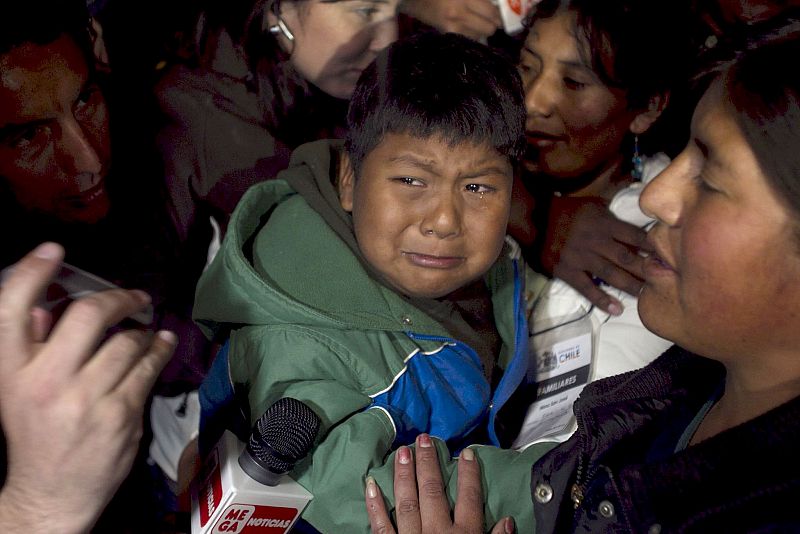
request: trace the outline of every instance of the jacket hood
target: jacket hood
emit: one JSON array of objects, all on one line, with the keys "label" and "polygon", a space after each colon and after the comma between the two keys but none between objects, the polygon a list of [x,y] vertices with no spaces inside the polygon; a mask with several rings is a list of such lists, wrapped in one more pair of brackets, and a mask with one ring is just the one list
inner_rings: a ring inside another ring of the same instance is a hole
[{"label": "jacket hood", "polygon": [[301,146],[293,153],[289,168],[278,175],[278,179],[267,181],[250,188],[233,213],[222,247],[198,283],[193,317],[207,334],[219,339],[227,337],[230,330],[247,325],[292,324],[302,326],[344,329],[406,331],[413,328],[414,332],[431,335],[447,335],[439,323],[408,303],[406,299],[372,279],[344,241],[287,181],[321,185],[330,184],[330,175],[336,168],[342,141],[318,141]]}]

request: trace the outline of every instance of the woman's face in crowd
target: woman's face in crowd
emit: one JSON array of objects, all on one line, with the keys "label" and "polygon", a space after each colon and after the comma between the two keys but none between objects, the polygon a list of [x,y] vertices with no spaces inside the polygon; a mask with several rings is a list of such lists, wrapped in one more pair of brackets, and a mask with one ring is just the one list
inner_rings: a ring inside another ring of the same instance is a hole
[{"label": "woman's face in crowd", "polygon": [[558,178],[572,178],[594,170],[602,171],[619,153],[621,143],[637,113],[628,109],[624,91],[604,85],[592,69],[585,44],[578,41],[574,33],[575,15],[571,12],[561,12],[549,18],[538,20],[533,24],[522,50],[519,68],[525,89],[528,145],[525,166],[530,172],[539,172]]},{"label": "woman's face in crowd", "polygon": [[290,43],[285,37],[278,36],[283,47],[291,53],[291,63],[304,78],[331,96],[348,100],[355,87],[359,75],[381,50],[397,39],[397,23],[396,16],[399,0],[344,0],[336,2],[325,2],[321,0],[311,0],[299,2],[284,1],[281,10],[283,20],[294,36],[294,41]]},{"label": "woman's face in crowd", "polygon": [[759,355],[770,349],[796,351],[797,319],[800,315],[800,252],[798,241],[798,221],[769,183],[727,106],[720,82],[715,82],[703,98],[694,113],[689,144],[676,158],[644,191],[640,200],[642,209],[657,220],[648,237],[656,251],[645,263],[646,282],[639,298],[639,313],[645,325],[654,332],[694,352],[718,359],[758,360]]}]

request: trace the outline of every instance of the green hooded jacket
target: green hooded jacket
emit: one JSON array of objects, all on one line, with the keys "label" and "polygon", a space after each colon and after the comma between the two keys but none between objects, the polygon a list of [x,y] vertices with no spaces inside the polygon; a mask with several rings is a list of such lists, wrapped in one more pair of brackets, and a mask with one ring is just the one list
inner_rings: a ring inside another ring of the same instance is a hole
[{"label": "green hooded jacket", "polygon": [[[293,397],[309,405],[322,421],[313,451],[293,469],[292,476],[315,496],[302,516],[321,532],[369,532],[364,498],[364,477],[372,473],[391,502],[392,451],[422,431],[454,443],[482,425],[487,427],[491,442],[497,442],[494,429],[497,412],[525,378],[528,363],[522,262],[512,242],[484,278],[491,294],[496,326],[503,341],[497,364],[505,372],[493,392],[482,372],[480,360],[474,350],[454,338],[442,326],[402,296],[372,278],[357,257],[319,213],[288,182],[331,187],[341,143],[324,141],[307,144],[295,151],[290,167],[275,179],[253,187],[236,208],[221,249],[198,284],[194,317],[210,337],[227,341],[220,357],[227,358],[227,376],[206,380],[213,387],[227,379],[230,391],[214,391],[214,397],[246,397],[251,425],[280,397]],[[532,529],[532,510],[529,496],[530,466],[551,445],[534,445],[522,453],[490,447],[477,447],[487,486],[487,524],[509,514],[514,516],[522,532]],[[455,489],[455,465],[444,466],[449,486]],[[439,442],[440,456],[449,457],[443,443]],[[343,220],[350,216],[339,207]],[[321,193],[331,199],[331,190]]]}]

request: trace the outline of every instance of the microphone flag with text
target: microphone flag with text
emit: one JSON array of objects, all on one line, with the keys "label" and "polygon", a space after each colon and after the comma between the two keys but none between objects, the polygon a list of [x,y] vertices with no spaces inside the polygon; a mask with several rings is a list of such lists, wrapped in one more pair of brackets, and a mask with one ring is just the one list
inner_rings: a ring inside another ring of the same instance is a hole
[{"label": "microphone flag with text", "polygon": [[288,476],[294,466],[310,452],[320,426],[319,418],[310,407],[295,398],[285,397],[275,402],[257,421],[246,446],[227,430],[206,460],[196,480],[197,484],[192,492],[192,534],[200,534],[274,532],[287,532],[313,496]]}]

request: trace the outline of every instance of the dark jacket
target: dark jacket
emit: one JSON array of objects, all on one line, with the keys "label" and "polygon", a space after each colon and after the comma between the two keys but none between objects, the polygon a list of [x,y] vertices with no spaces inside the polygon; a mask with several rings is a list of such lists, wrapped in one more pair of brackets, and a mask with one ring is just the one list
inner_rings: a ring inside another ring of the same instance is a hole
[{"label": "dark jacket", "polygon": [[725,370],[721,364],[686,352],[675,346],[646,368],[589,384],[574,407],[580,428],[568,442],[550,452],[534,465],[531,484],[537,532],[800,532],[800,511],[797,504],[800,493],[800,397],[748,422],[673,454],[675,444],[685,425],[724,382]]}]

